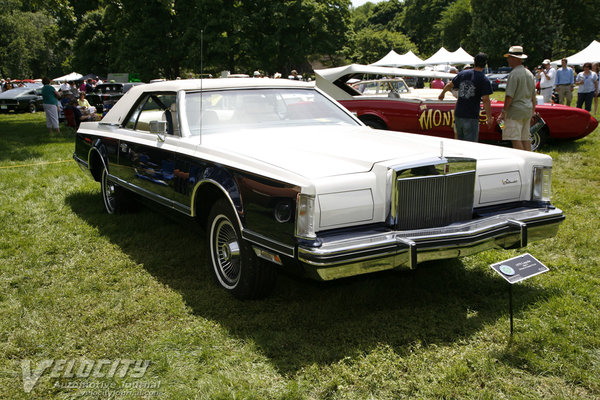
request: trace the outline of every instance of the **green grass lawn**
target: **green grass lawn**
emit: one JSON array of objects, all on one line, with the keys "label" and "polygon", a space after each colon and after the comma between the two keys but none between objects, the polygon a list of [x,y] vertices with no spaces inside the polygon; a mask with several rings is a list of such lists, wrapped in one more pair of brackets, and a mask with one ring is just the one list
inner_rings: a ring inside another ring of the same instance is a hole
[{"label": "green grass lawn", "polygon": [[[556,238],[531,244],[521,251],[489,251],[464,259],[422,264],[415,271],[380,273],[322,284],[281,275],[274,293],[266,300],[241,302],[218,289],[208,271],[203,234],[191,221],[146,207],[133,214],[111,216],[104,214],[99,184],[86,177],[71,159],[74,141],[72,132],[49,136],[42,113],[31,115],[0,114],[0,399],[100,398],[233,399],[600,399],[600,220],[598,216],[600,193],[600,141],[598,130],[580,141],[552,144],[543,149],[554,158],[553,201],[567,216]],[[150,360],[144,377],[123,376],[69,377],[60,369],[44,371],[29,394],[24,389],[22,366],[28,362],[33,372],[44,360],[91,361]],[[546,264],[551,271],[514,286],[515,333],[509,337],[508,286],[488,265],[527,251]],[[86,390],[85,385],[114,385],[106,392]],[[140,382],[151,388],[125,390]]]}]

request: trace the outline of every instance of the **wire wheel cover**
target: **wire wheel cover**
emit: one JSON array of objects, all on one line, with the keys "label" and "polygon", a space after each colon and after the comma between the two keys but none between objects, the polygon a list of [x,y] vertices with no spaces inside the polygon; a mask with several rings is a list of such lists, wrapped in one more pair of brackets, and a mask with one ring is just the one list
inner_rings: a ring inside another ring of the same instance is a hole
[{"label": "wire wheel cover", "polygon": [[239,243],[235,229],[228,219],[222,217],[220,221],[216,224],[213,236],[213,247],[214,261],[219,273],[226,284],[233,286],[238,282],[240,275],[241,260]]},{"label": "wire wheel cover", "polygon": [[113,212],[115,209],[116,203],[115,205],[116,200],[115,195],[115,185],[111,182],[108,179],[106,170],[104,170],[102,177],[103,192],[103,196],[106,208],[108,212]]}]

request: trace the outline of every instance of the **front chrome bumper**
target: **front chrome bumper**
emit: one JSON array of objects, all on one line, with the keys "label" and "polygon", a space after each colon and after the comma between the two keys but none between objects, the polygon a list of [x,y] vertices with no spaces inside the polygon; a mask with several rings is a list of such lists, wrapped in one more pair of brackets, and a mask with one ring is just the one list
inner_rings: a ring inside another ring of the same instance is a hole
[{"label": "front chrome bumper", "polygon": [[468,222],[453,224],[445,227],[407,231],[366,231],[358,234],[341,233],[320,238],[322,243],[319,247],[298,246],[298,257],[310,275],[320,280],[329,280],[366,273],[402,267],[414,268],[419,262],[460,257],[469,255],[493,248],[517,248],[526,246],[529,241],[534,241],[555,236],[560,224],[565,218],[563,212],[556,208],[524,208],[487,215]]}]

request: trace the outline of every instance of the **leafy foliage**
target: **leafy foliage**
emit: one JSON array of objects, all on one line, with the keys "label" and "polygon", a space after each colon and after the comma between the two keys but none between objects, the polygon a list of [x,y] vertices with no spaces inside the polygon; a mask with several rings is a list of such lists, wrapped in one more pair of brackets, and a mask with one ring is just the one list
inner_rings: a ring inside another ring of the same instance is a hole
[{"label": "leafy foliage", "polygon": [[411,50],[416,53],[417,49],[415,44],[411,42],[407,36],[398,32],[392,32],[387,30],[375,31],[369,28],[365,28],[358,32],[355,38],[355,47],[356,51],[351,58],[355,62],[367,64],[375,62],[392,49],[401,54]]},{"label": "leafy foliage", "polygon": [[438,21],[434,26],[435,30],[439,31],[441,35],[441,45],[449,49],[456,49],[462,46],[468,53],[478,53],[477,43],[472,39],[471,34],[472,19],[471,0],[457,0],[446,7],[442,12]]},{"label": "leafy foliage", "polygon": [[450,0],[406,0],[404,4],[404,13],[402,23],[403,28],[412,41],[419,44],[420,51],[425,54],[431,55],[437,51],[440,46],[440,33],[436,30],[432,28],[439,19],[446,6],[450,3]]},{"label": "leafy foliage", "polygon": [[492,63],[500,63],[503,55],[510,45],[522,45],[530,60],[538,63],[545,58],[551,58],[553,45],[561,37],[563,30],[562,18],[564,9],[555,0],[542,0],[535,2],[527,3],[480,0],[472,0],[473,14],[473,35],[478,38],[481,49],[489,55]]},{"label": "leafy foliage", "polygon": [[22,76],[39,76],[44,75],[51,71],[58,61],[54,52],[54,44],[57,39],[57,28],[52,17],[44,11],[24,11],[14,10],[10,12],[4,12],[0,14],[0,73],[4,76],[18,78]]},{"label": "leafy foliage", "polygon": [[374,62],[393,49],[400,53],[410,50],[426,58],[443,46],[453,51],[461,46],[472,54],[482,51],[488,53],[492,67],[506,64],[502,56],[510,45],[521,44],[529,55],[529,63],[534,66],[544,58],[556,59],[580,50],[597,37],[597,30],[590,28],[600,26],[600,14],[597,9],[597,0],[542,0],[535,2],[509,2],[497,0],[387,0],[352,8],[349,0],[149,0],[5,0],[0,3],[0,75],[21,78],[60,74],[76,70],[85,73],[138,72],[143,80],[159,77],[173,78],[201,72],[218,73],[223,70],[239,73],[250,73],[255,70],[288,73],[292,68],[309,73],[312,64],[339,65],[349,62]]},{"label": "leafy foliage", "polygon": [[105,12],[106,9],[102,8],[88,12],[84,16],[81,24],[77,32],[74,44],[73,68],[77,70],[92,72],[97,71],[107,71],[109,67],[109,63],[110,45],[112,41],[112,36],[106,28],[107,18]]}]

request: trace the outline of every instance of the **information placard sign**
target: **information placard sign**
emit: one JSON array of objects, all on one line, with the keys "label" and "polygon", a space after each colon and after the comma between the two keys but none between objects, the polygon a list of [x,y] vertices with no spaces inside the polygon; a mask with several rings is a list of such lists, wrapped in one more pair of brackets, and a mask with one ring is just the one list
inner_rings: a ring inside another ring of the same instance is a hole
[{"label": "information placard sign", "polygon": [[529,278],[549,271],[549,268],[548,268],[534,257],[528,253],[503,261],[491,265],[491,268],[495,270],[502,277],[511,284],[519,282]]}]

